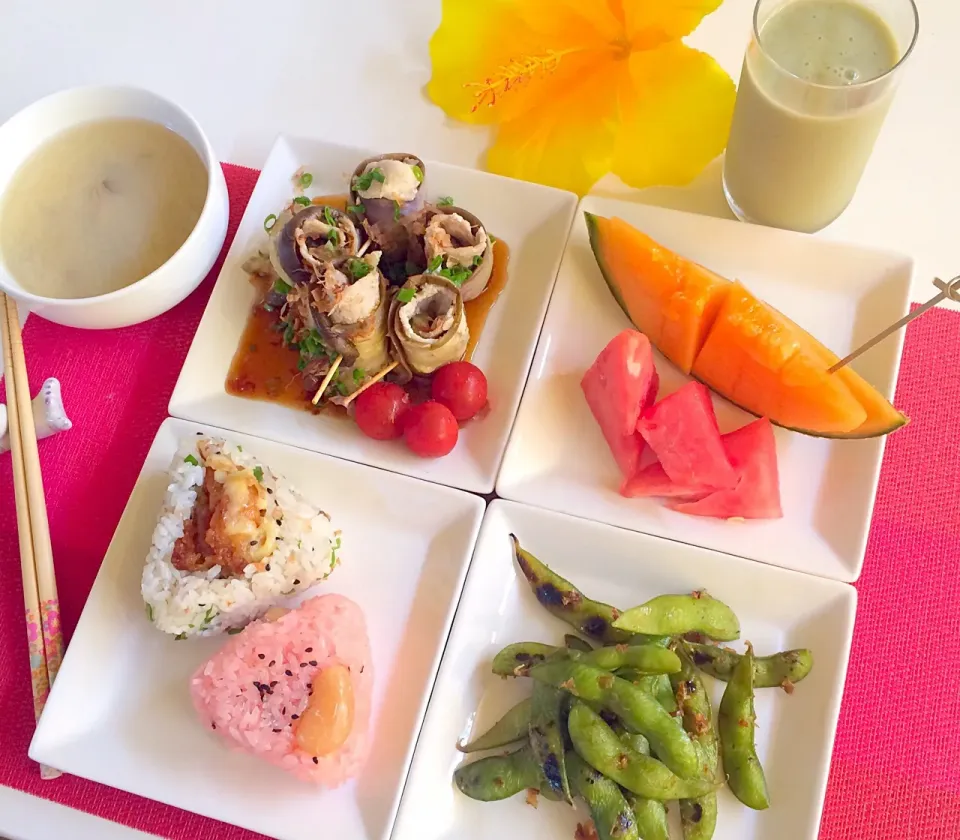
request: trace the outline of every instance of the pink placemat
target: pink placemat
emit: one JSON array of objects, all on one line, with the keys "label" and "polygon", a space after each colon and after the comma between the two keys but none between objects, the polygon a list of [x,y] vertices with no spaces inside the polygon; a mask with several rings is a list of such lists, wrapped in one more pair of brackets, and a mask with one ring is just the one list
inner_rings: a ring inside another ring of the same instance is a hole
[{"label": "pink placemat", "polygon": [[[960,414],[960,367],[951,364],[960,342],[960,314],[936,310],[909,327],[896,402],[914,421],[889,439],[865,568],[860,582],[858,619],[821,833],[822,840],[958,840],[960,833],[960,632],[960,448],[956,422]],[[158,425],[165,419],[167,402],[219,268],[219,262],[199,290],[168,314],[146,324],[115,332],[79,332],[33,318],[24,335],[33,388],[52,374],[61,379],[75,429],[40,443],[64,625],[68,640]],[[179,840],[254,840],[258,835],[70,776],[44,782],[26,753],[33,730],[10,461],[0,459],[0,639],[0,783],[168,838]],[[256,179],[256,171],[224,165],[232,203],[226,252]]]}]

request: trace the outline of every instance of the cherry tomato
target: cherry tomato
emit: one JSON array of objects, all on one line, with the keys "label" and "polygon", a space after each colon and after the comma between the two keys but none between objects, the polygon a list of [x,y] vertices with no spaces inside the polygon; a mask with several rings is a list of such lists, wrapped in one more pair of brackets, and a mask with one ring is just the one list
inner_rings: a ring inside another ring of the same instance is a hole
[{"label": "cherry tomato", "polygon": [[475,416],[486,405],[488,389],[486,377],[480,369],[471,363],[462,361],[449,363],[438,369],[432,377],[432,393],[433,399],[449,408],[458,421],[465,421]]},{"label": "cherry tomato", "polygon": [[419,456],[427,458],[442,457],[452,451],[457,442],[459,432],[456,418],[446,406],[434,401],[428,401],[410,409],[404,419],[404,439],[409,449]]},{"label": "cherry tomato", "polygon": [[361,431],[369,437],[379,440],[388,440],[401,437],[403,432],[403,417],[410,407],[409,394],[397,384],[380,381],[374,384],[356,398],[354,418]]}]

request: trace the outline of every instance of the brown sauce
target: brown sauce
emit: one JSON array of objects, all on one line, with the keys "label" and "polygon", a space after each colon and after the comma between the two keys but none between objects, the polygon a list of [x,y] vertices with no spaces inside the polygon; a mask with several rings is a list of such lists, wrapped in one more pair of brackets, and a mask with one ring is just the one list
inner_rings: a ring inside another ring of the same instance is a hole
[{"label": "brown sauce", "polygon": [[[262,278],[251,275],[250,280],[258,291],[258,301],[251,311],[230,367],[225,385],[226,392],[234,396],[267,401],[314,413],[342,413],[343,409],[331,404],[312,406],[311,395],[304,390],[298,364],[300,359],[299,352],[283,345],[282,331],[276,329],[277,315],[262,308],[259,303],[266,291]],[[499,237],[494,244],[494,268],[487,287],[482,294],[464,305],[470,336],[464,359],[471,360],[490,312],[505,287],[508,278],[509,248]],[[349,197],[345,193],[312,198],[313,203],[344,210]]]}]

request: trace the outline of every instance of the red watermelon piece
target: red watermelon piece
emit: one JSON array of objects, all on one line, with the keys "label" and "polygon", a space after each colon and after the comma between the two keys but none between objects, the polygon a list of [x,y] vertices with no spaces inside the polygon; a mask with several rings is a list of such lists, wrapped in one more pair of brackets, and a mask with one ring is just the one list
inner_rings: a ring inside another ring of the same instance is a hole
[{"label": "red watermelon piece", "polygon": [[627,498],[640,497],[686,497],[686,501],[692,498],[701,498],[705,495],[713,492],[713,488],[697,485],[685,485],[674,482],[668,477],[662,465],[658,461],[642,468],[631,477],[626,479],[621,486],[620,493]]},{"label": "red watermelon piece", "polygon": [[690,382],[642,413],[637,424],[637,429],[655,453],[666,475],[674,484],[687,488],[728,489],[736,486],[738,477],[724,448],[709,391],[704,385],[698,382]]},{"label": "red watermelon piece", "polygon": [[636,330],[624,330],[610,341],[581,379],[581,387],[587,402],[623,475],[631,476],[636,470],[644,444],[636,429],[641,411],[653,403],[659,384],[650,341]]},{"label": "red watermelon piece", "polygon": [[697,501],[672,502],[670,508],[688,514],[726,519],[734,518],[755,519],[774,519],[782,517],[775,438],[771,421],[762,418],[723,436],[723,444],[730,461],[738,476],[738,482],[735,488],[717,490]]}]

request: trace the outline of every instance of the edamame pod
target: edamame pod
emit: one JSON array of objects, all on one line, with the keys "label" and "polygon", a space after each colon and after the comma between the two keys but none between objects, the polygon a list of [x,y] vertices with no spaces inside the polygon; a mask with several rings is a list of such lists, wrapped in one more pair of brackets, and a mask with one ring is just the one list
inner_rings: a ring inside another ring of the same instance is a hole
[{"label": "edamame pod", "polygon": [[493,674],[508,677],[516,677],[528,675],[530,668],[544,661],[550,656],[557,652],[558,647],[535,642],[522,642],[509,645],[500,651],[494,658],[492,665]]},{"label": "edamame pod", "polygon": [[531,669],[530,676],[536,680],[564,690],[590,704],[605,707],[616,714],[625,727],[641,733],[649,740],[651,748],[667,768],[681,778],[694,779],[701,776],[700,760],[697,749],[678,721],[667,713],[651,695],[628,682],[600,669],[574,661],[560,661],[541,664]]},{"label": "edamame pod", "polygon": [[[698,745],[704,765],[703,770],[705,776],[715,777],[717,773],[719,750],[709,695],[698,672],[681,642],[674,647],[681,661],[681,670],[668,678],[675,693],[675,703],[679,706],[684,727]],[[681,826],[685,840],[711,840],[716,827],[717,813],[717,796],[714,791],[700,797],[680,800]]]},{"label": "edamame pod", "polygon": [[641,798],[628,791],[623,795],[634,814],[639,835],[644,840],[670,840],[666,806],[663,801]]},{"label": "edamame pod", "polygon": [[521,548],[516,536],[510,534],[516,561],[538,600],[550,613],[571,625],[579,632],[588,637],[609,644],[627,643],[631,634],[613,627],[614,622],[620,614],[619,610],[609,605],[588,598],[567,580],[557,575],[530,553]]},{"label": "edamame pod", "polygon": [[756,753],[755,742],[755,716],[753,683],[754,659],[752,647],[748,644],[746,653],[735,667],[723,695],[719,709],[718,724],[723,764],[730,789],[739,800],[749,807],[760,811],[769,807],[769,798],[764,774]]},{"label": "edamame pod", "polygon": [[571,786],[576,795],[585,801],[589,808],[599,840],[648,840],[647,835],[638,831],[635,816],[619,786],[588,765],[576,753],[570,752],[567,757]]},{"label": "edamame pod", "polygon": [[693,632],[700,633],[709,638],[724,641],[739,639],[740,629],[738,618],[727,605],[703,592],[695,592],[688,595],[662,595],[624,612],[614,622],[614,627],[619,630],[657,636],[679,636]]},{"label": "edamame pod", "polygon": [[539,766],[545,785],[541,787],[541,793],[550,794],[549,798],[562,799],[572,804],[564,756],[565,751],[563,725],[569,698],[561,691],[539,681],[534,686],[530,707],[529,738],[533,755]]},{"label": "edamame pod", "polygon": [[593,644],[573,634],[564,634],[564,644],[568,649],[586,653],[588,653],[594,650]]},{"label": "edamame pod", "polygon": [[531,700],[527,697],[507,712],[486,732],[467,744],[457,744],[458,751],[469,753],[499,748],[528,737]]},{"label": "edamame pod", "polygon": [[454,781],[461,792],[473,799],[481,801],[497,801],[508,798],[528,788],[539,788],[541,781],[539,768],[528,745],[517,751],[506,755],[490,756],[460,767],[454,772]]},{"label": "edamame pod", "polygon": [[642,798],[659,800],[663,801],[700,796],[715,788],[715,784],[706,780],[683,780],[673,773],[660,761],[638,753],[623,743],[601,717],[584,703],[577,701],[572,705],[568,718],[568,727],[571,740],[578,755],[588,764],[601,773]]},{"label": "edamame pod", "polygon": [[585,654],[579,654],[574,657],[577,661],[610,671],[614,671],[623,668],[631,668],[642,674],[669,674],[680,670],[680,660],[673,651],[654,645],[618,645],[599,648]]},{"label": "edamame pod", "polygon": [[671,716],[676,715],[678,708],[676,698],[671,683],[671,677],[666,675],[654,675],[650,676],[642,676],[634,681],[638,688],[649,692]]},{"label": "edamame pod", "polygon": [[[763,657],[754,657],[754,688],[782,687],[790,693],[793,685],[803,680],[813,668],[813,655],[809,649],[794,649]],[[723,681],[728,681],[742,656],[734,651],[712,645],[684,642],[684,647],[689,653],[695,665],[710,676]]]}]

